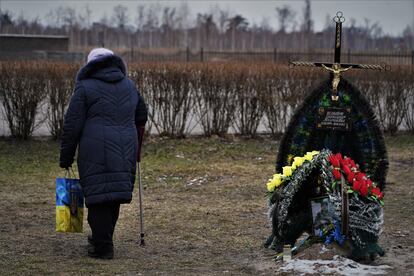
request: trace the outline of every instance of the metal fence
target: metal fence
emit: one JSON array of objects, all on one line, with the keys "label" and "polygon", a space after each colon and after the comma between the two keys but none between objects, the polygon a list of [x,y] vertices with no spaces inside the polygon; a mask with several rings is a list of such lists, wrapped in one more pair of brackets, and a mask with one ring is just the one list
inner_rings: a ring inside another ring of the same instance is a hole
[{"label": "metal fence", "polygon": [[[315,51],[309,51],[303,52],[273,49],[274,50],[261,51],[257,50],[253,51],[229,51],[207,50],[202,48],[197,50],[192,50],[186,49],[150,51],[152,50],[132,49],[120,52],[123,58],[130,62],[236,62],[258,62],[287,63],[292,60],[314,61],[325,62],[332,62],[334,54],[333,50]],[[349,63],[363,63],[374,64],[385,63],[391,65],[414,65],[414,50],[396,51],[353,51],[349,49],[342,52],[341,61]]]},{"label": "metal fence", "polygon": [[[202,48],[197,50],[185,49],[168,49],[158,50],[136,49],[130,49],[114,50],[119,54],[129,63],[138,62],[267,62],[281,64],[286,64],[290,61],[295,60],[325,62],[333,62],[334,50],[312,51],[302,52],[276,49],[263,51],[259,50],[249,51],[207,50]],[[410,65],[414,66],[414,50],[396,51],[353,51],[349,49],[343,51],[341,57],[341,62],[352,63],[376,64],[385,63],[391,65]],[[0,60],[48,60],[72,62],[84,62],[87,53],[77,52],[36,51],[35,51],[30,52],[0,52]]]}]

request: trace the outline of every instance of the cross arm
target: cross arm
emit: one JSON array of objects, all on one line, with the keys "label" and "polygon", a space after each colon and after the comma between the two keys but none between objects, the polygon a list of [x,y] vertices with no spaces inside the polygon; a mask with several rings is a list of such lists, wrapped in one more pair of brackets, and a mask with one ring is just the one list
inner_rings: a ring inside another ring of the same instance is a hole
[{"label": "cross arm", "polygon": [[[354,69],[363,69],[378,70],[382,71],[383,70],[387,71],[390,70],[389,65],[384,64],[378,65],[380,64],[359,64],[341,63],[341,68],[348,68],[352,67]],[[290,61],[290,66],[316,67],[323,67],[323,65],[327,66],[328,67],[332,67],[334,63],[318,62],[298,61]]]},{"label": "cross arm", "polygon": [[341,63],[341,67],[344,68],[352,67],[354,69],[366,69],[375,70],[386,71],[390,70],[390,66],[384,63],[385,64],[355,64]]}]

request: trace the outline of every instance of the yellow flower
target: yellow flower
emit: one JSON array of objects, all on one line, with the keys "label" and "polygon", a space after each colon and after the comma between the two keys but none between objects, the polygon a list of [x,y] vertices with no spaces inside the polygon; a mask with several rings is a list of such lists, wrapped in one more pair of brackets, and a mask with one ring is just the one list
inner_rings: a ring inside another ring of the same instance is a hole
[{"label": "yellow flower", "polygon": [[275,188],[276,187],[280,186],[283,180],[283,175],[281,174],[274,174],[273,180],[275,184]]},{"label": "yellow flower", "polygon": [[313,151],[311,152],[307,152],[304,156],[305,160],[311,161],[315,155],[319,154],[321,152],[317,151]]},{"label": "yellow flower", "polygon": [[293,171],[291,166],[284,166],[283,169],[283,174],[286,178],[287,177],[291,176]]},{"label": "yellow flower", "polygon": [[275,188],[275,186],[273,182],[271,181],[266,184],[267,185],[267,189],[269,192],[273,192]]},{"label": "yellow flower", "polygon": [[282,184],[282,180],[283,176],[280,174],[274,174],[273,178],[268,180],[270,181],[267,184],[267,188],[269,192],[272,192],[276,188]]},{"label": "yellow flower", "polygon": [[313,154],[311,152],[307,152],[305,156],[304,157],[305,160],[311,161],[313,158]]},{"label": "yellow flower", "polygon": [[296,168],[301,166],[305,160],[305,158],[303,157],[295,157],[292,166],[293,169],[297,169]]}]

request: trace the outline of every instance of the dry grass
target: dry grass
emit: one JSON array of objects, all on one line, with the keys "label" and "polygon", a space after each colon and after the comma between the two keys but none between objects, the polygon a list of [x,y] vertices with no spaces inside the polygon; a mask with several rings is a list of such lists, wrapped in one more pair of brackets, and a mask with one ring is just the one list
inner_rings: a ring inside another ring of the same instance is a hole
[{"label": "dry grass", "polygon": [[[115,234],[115,259],[111,261],[100,261],[86,257],[86,234],[90,231],[85,221],[85,234],[63,234],[54,232],[54,177],[64,175],[58,167],[58,143],[47,141],[16,142],[7,140],[0,140],[0,274],[31,275],[56,274],[61,275],[98,274],[107,275],[165,274],[170,275],[215,275],[227,273],[233,275],[271,274],[276,271],[278,264],[271,261],[272,251],[263,248],[262,244],[270,232],[267,223],[266,214],[265,181],[273,173],[277,142],[264,138],[255,140],[194,138],[179,140],[158,138],[146,142],[142,166],[143,170],[146,239],[147,247],[141,247],[137,244],[139,233],[137,196],[131,205],[123,205]],[[385,211],[385,229],[382,241],[388,255],[377,262],[395,266],[395,272],[414,271],[411,263],[414,247],[413,206],[413,176],[411,170],[414,158],[414,145],[413,136],[400,136],[387,139],[391,163],[387,189]]]}]

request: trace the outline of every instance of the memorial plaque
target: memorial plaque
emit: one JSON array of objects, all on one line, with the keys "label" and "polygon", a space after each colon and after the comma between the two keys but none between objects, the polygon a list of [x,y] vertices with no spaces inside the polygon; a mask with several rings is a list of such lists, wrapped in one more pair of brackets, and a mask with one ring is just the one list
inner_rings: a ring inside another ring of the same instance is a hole
[{"label": "memorial plaque", "polygon": [[318,111],[317,124],[317,129],[328,129],[335,130],[350,131],[351,129],[350,116],[351,110],[350,108],[324,107],[320,107]]}]

